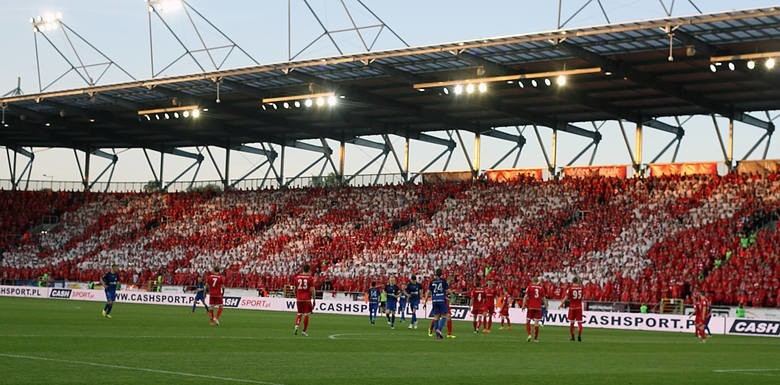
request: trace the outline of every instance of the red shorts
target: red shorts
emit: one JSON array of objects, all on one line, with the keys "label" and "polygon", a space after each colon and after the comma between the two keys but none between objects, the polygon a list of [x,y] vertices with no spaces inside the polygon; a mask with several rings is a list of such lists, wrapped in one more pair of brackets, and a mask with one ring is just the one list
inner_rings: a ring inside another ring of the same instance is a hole
[{"label": "red shorts", "polygon": [[695,319],[695,326],[699,327],[703,327],[706,326],[706,320],[702,319],[698,316],[696,316]]},{"label": "red shorts", "polygon": [[582,322],[583,320],[583,316],[582,309],[580,308],[569,308],[568,313],[568,320],[571,321],[575,321]]},{"label": "red shorts", "polygon": [[526,316],[527,320],[542,320],[542,313],[541,309],[534,309],[528,308],[527,311]]},{"label": "red shorts", "polygon": [[485,308],[483,307],[472,307],[471,314],[474,315],[481,315],[485,313]]},{"label": "red shorts", "polygon": [[221,296],[211,296],[210,294],[209,299],[209,305],[213,305],[211,306],[218,305],[223,305],[223,297]]},{"label": "red shorts", "polygon": [[313,309],[311,300],[298,300],[297,303],[297,309],[299,314],[311,314]]},{"label": "red shorts", "polygon": [[487,313],[492,316],[493,315],[495,314],[495,310],[494,306],[491,306],[486,308],[486,313]]},{"label": "red shorts", "polygon": [[510,316],[509,315],[509,308],[502,308],[500,312],[500,315],[506,317]]}]

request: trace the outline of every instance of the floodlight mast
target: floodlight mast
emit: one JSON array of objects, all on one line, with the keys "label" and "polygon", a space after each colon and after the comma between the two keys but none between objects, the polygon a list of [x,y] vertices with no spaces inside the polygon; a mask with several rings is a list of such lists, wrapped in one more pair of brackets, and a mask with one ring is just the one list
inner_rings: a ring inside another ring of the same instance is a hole
[{"label": "floodlight mast", "polygon": [[[38,76],[39,92],[45,91],[71,72],[75,72],[88,86],[96,86],[111,67],[115,66],[131,79],[136,80],[133,76],[91,43],[62,21],[62,13],[56,12],[29,18],[33,28],[37,76]],[[51,82],[44,86],[41,75],[41,64],[38,41],[38,34],[46,40],[49,44],[70,67]],[[104,62],[92,63],[84,62],[83,53],[79,52],[72,41],[76,39],[80,40],[106,60]],[[65,53],[46,33],[61,30],[69,48],[76,60],[70,58]],[[99,70],[102,66],[102,71],[94,77],[90,72],[91,67]]]},{"label": "floodlight mast", "polygon": [[[190,4],[183,0],[146,0],[146,4],[148,16],[148,25],[151,72],[152,78],[158,77],[182,59],[188,56],[202,73],[212,69],[221,70],[235,49],[239,51],[256,65],[260,64],[257,60]],[[184,51],[183,53],[160,69],[156,71],[154,56],[153,19],[152,14],[156,17],[174,38]],[[180,36],[166,19],[164,16],[183,11],[194,30],[200,44],[199,48],[192,48],[186,45]],[[206,44],[202,32],[195,22],[195,18],[201,19],[229,43],[218,46],[210,46]],[[205,52],[209,59],[211,65],[205,64],[198,60],[194,54]],[[214,56],[214,51],[229,50],[222,60],[218,61]]]}]

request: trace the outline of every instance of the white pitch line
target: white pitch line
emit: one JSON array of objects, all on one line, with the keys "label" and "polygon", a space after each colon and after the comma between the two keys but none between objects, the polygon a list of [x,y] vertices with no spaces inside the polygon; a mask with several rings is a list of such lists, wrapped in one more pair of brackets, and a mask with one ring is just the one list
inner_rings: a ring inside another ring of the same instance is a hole
[{"label": "white pitch line", "polygon": [[282,385],[276,383],[244,379],[206,375],[182,372],[143,368],[98,363],[83,361],[67,360],[25,355],[10,354],[0,353],[0,356],[5,357],[32,360],[56,362],[71,364],[109,368],[145,372],[190,377],[201,378],[224,381],[245,383],[272,385]]},{"label": "white pitch line", "polygon": [[238,336],[178,336],[134,335],[56,335],[34,334],[0,334],[0,337],[34,338],[98,338],[121,339],[222,339],[245,340],[265,340],[288,339],[293,337],[270,336],[262,337]]},{"label": "white pitch line", "polygon": [[712,371],[716,372],[721,373],[752,372],[763,372],[776,371],[780,371],[780,369],[776,368],[762,368],[758,369],[731,369],[715,370]]}]

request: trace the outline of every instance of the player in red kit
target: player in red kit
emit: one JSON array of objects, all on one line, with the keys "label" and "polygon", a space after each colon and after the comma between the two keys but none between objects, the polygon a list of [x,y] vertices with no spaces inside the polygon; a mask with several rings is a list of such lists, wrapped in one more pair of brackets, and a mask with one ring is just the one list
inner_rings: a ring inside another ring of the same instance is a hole
[{"label": "player in red kit", "polygon": [[486,321],[484,320],[485,308],[485,290],[481,286],[480,280],[476,280],[474,288],[469,292],[469,296],[471,300],[471,304],[472,308],[471,311],[473,318],[473,326],[475,334],[479,333],[479,329]]},{"label": "player in red kit", "polygon": [[568,318],[570,325],[570,341],[575,341],[574,332],[574,323],[577,322],[578,326],[578,332],[577,341],[582,342],[581,338],[583,327],[582,303],[583,297],[583,288],[578,277],[575,277],[572,281],[572,285],[567,290],[566,294],[562,300],[562,306],[565,306],[568,300]]},{"label": "player in red kit", "polygon": [[532,338],[530,322],[534,320],[534,333],[533,338],[534,342],[538,342],[539,324],[542,319],[542,305],[547,308],[547,300],[544,288],[540,283],[539,278],[535,277],[530,285],[526,289],[523,301],[522,309],[527,309],[526,318],[527,341],[530,342]]},{"label": "player in red kit", "polygon": [[307,329],[308,331],[309,316],[312,312],[315,302],[315,285],[314,278],[310,272],[310,267],[308,264],[304,264],[302,268],[303,272],[295,276],[293,283],[296,289],[297,308],[298,312],[295,323],[294,334],[297,335],[302,318],[303,320],[302,336],[308,336]]},{"label": "player in red kit", "polygon": [[694,303],[695,327],[695,333],[702,343],[706,342],[707,336],[705,331],[710,315],[710,302],[703,291],[700,291]]},{"label": "player in red kit", "polygon": [[511,322],[509,316],[509,308],[512,302],[512,298],[508,291],[505,289],[503,295],[500,300],[501,304],[500,312],[501,322],[501,330],[504,330],[504,324],[506,320],[507,327],[506,330],[511,330],[512,326],[511,327]]},{"label": "player in red kit", "polygon": [[[220,272],[220,267],[213,267],[213,273],[208,276],[206,280],[206,289],[209,293],[209,310],[210,324],[220,326],[219,319],[222,313],[223,309],[224,283],[224,279]],[[215,316],[214,312],[214,308],[218,308]]]},{"label": "player in red kit", "polygon": [[485,294],[485,303],[484,301],[485,315],[483,321],[483,333],[490,333],[492,326],[492,319],[495,314],[495,304],[496,298],[499,294],[498,289],[494,287],[493,279],[489,279],[487,286],[484,290]]}]

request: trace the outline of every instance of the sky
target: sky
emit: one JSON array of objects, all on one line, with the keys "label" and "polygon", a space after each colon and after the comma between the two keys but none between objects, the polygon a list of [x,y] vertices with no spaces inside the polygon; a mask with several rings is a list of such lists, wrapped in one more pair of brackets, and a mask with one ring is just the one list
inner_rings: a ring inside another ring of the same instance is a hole
[{"label": "sky", "polygon": [[[64,22],[137,79],[151,78],[148,14],[144,0],[0,0],[0,34],[3,38],[3,59],[0,63],[0,95],[14,89],[20,76],[23,93],[38,92],[34,42],[30,17],[61,12]],[[411,46],[553,30],[557,28],[558,1],[552,0],[424,0],[363,0],[366,5]],[[288,0],[188,0],[188,3],[262,64],[287,61],[290,50],[294,56],[323,31],[301,0],[291,1],[291,40],[288,47]],[[723,159],[711,117],[695,117],[685,124],[686,132],[677,161],[717,161]],[[36,186],[48,187],[54,181],[78,181],[80,176],[72,150],[35,148],[36,157],[30,179],[41,181]],[[660,0],[601,0],[612,23],[666,17]],[[594,164],[629,164],[630,160],[616,122],[607,122],[600,130],[604,137],[594,158]],[[154,179],[140,150],[116,149],[120,159],[113,176],[113,181],[144,182]],[[183,52],[158,20],[152,22],[155,67],[157,72]],[[310,4],[330,30],[348,27],[349,21],[339,0],[309,0]],[[42,84],[48,84],[69,67],[46,42],[39,40]],[[694,0],[695,4],[705,12],[773,6],[773,0]],[[527,127],[523,132],[528,141],[519,159],[518,167],[543,167],[545,161],[533,130]],[[558,137],[558,164],[566,164],[589,143],[586,139],[562,133]],[[763,133],[761,129],[737,123],[735,127],[735,158],[741,158]],[[482,138],[481,169],[489,168],[513,146],[493,138]],[[608,24],[597,3],[593,0],[564,27],[575,27]],[[165,18],[187,46],[198,44],[197,37],[182,12],[170,12]],[[345,174],[352,174],[377,154],[376,150],[347,146]],[[412,140],[410,161],[413,172],[426,164],[442,149]],[[644,158],[649,160],[672,139],[671,134],[645,129]],[[318,155],[298,150],[288,150],[285,175],[292,176],[305,168]],[[242,176],[264,159],[254,155],[231,152],[231,177]],[[335,48],[323,39],[298,55],[297,59],[337,55]],[[355,0],[343,0],[353,18],[360,26],[377,23]],[[338,42],[345,54],[365,51],[355,33],[338,33]],[[189,160],[165,156],[165,178],[169,180],[191,165]],[[196,18],[202,37],[210,47],[227,43],[221,35]],[[664,0],[675,16],[697,14],[696,9],[686,0]],[[379,35],[374,50],[398,48],[404,44],[387,31]],[[197,72],[198,68],[190,61],[180,60],[160,76]],[[562,20],[568,20],[588,0],[563,0]],[[47,90],[80,87],[84,85],[72,72]],[[97,63],[103,60],[77,39],[74,44],[85,62]],[[252,65],[252,60],[236,51],[229,56],[224,68]],[[128,76],[112,67],[101,80],[100,84],[128,81]],[[209,160],[200,169],[197,180],[218,180],[217,172]],[[468,166],[462,151],[455,151],[449,170],[466,170]],[[48,33],[59,48],[68,49],[61,31]],[[776,139],[769,148],[768,158],[780,158],[780,147]],[[107,163],[93,158],[91,174],[96,176]],[[542,127],[540,134],[546,146],[550,146],[552,130]],[[464,132],[464,141],[474,159],[473,135]],[[0,179],[7,180],[11,177],[5,161],[0,169]],[[397,168],[389,158],[384,172],[397,173]],[[212,149],[219,163],[224,162],[224,150]],[[392,137],[394,146],[402,152],[403,138]],[[724,136],[728,125],[727,119],[718,119]],[[152,152],[152,163],[159,164],[159,153]],[[628,140],[634,145],[633,126],[630,126]],[[497,167],[509,168],[514,156]],[[444,160],[440,160],[431,170],[443,168]],[[262,168],[253,178],[262,178],[266,168]],[[589,153],[575,164],[588,163]],[[321,168],[315,167],[306,175],[319,173]],[[378,172],[378,161],[368,172]],[[670,153],[659,161],[671,161]],[[329,142],[332,148],[337,148],[337,142]],[[183,178],[192,178],[192,171]]]}]

